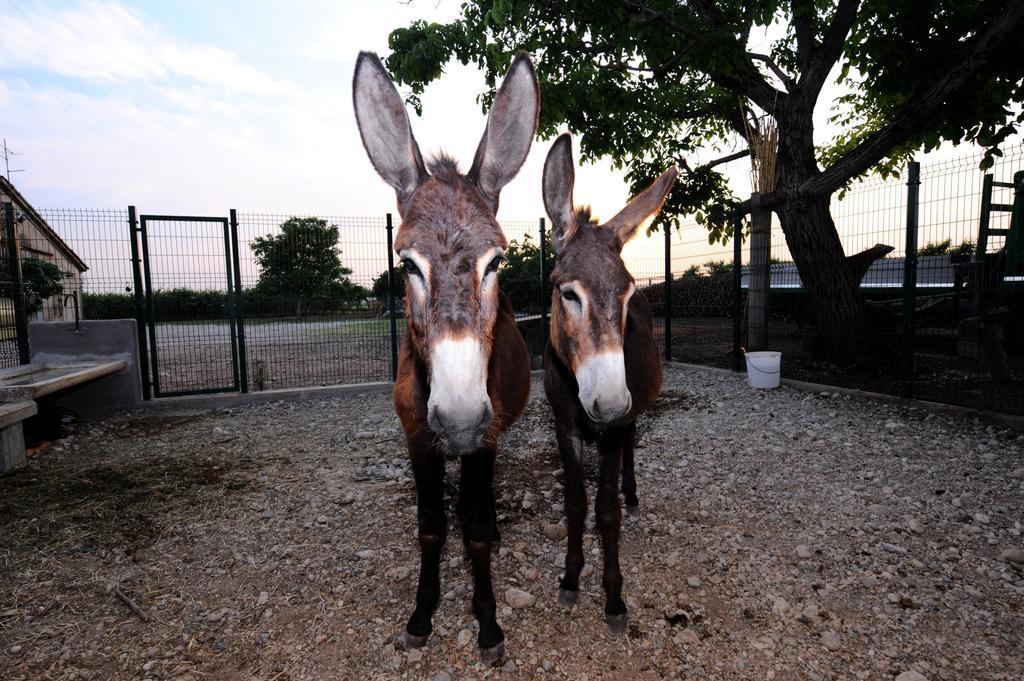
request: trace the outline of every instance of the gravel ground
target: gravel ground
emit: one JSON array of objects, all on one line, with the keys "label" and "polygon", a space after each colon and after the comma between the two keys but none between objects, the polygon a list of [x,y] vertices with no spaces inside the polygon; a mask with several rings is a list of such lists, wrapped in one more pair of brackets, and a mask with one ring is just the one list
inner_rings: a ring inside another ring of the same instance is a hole
[{"label": "gravel ground", "polygon": [[[749,390],[740,377],[670,368],[662,399],[641,422],[637,467],[642,514],[624,521],[622,555],[631,620],[627,636],[611,639],[603,623],[599,541],[591,529],[584,540],[588,558],[578,605],[566,612],[554,604],[563,552],[560,474],[551,423],[538,381],[525,417],[506,435],[498,476],[499,523],[504,541],[495,559],[495,587],[509,652],[503,668],[486,670],[479,664],[469,600],[471,583],[457,531],[452,530],[442,571],[442,599],[429,645],[421,651],[397,652],[391,643],[411,611],[417,564],[414,493],[389,396],[380,394],[245,407],[185,415],[138,412],[72,427],[72,433],[35,456],[28,466],[0,479],[0,679],[431,679],[537,678],[582,679],[1021,679],[1024,668],[1024,539],[1024,435],[970,420],[831,394]],[[146,621],[132,612],[121,596],[137,605]]]}]

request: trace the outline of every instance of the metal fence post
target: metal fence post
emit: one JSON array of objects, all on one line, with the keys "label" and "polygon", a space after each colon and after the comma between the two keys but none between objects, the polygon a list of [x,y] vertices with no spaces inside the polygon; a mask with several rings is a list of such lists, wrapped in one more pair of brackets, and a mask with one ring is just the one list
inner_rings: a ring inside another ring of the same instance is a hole
[{"label": "metal fence post", "polygon": [[742,220],[737,219],[734,226],[733,245],[733,265],[732,269],[733,279],[733,293],[732,320],[733,324],[732,337],[733,370],[739,372],[743,370],[743,365],[741,357],[741,310],[742,288]]},{"label": "metal fence post", "polygon": [[547,293],[545,265],[546,257],[546,250],[545,235],[546,229],[545,217],[539,218],[539,251],[540,305],[542,326],[545,339],[547,338],[548,330],[548,312],[547,308],[548,298]]},{"label": "metal fence post", "polygon": [[230,226],[234,275],[235,299],[234,309],[237,328],[237,349],[239,369],[240,392],[248,393],[248,381],[244,305],[244,294],[240,274],[240,261],[238,241],[238,231],[237,210],[232,208],[229,212],[229,222]]},{"label": "metal fence post", "polygon": [[387,213],[386,218],[387,248],[388,278],[388,295],[390,330],[391,360],[391,376],[393,382],[397,380],[398,356],[398,343],[395,298],[396,288],[394,280],[393,233],[393,222],[392,213]]},{"label": "metal fence post", "polygon": [[664,237],[664,284],[663,288],[664,320],[664,359],[670,362],[672,358],[672,290],[671,245],[671,228],[667,223],[663,225]]},{"label": "metal fence post", "polygon": [[9,277],[13,280],[11,286],[11,295],[14,305],[16,332],[19,363],[23,365],[30,362],[30,351],[28,337],[28,325],[23,274],[21,265],[19,236],[14,217],[14,208],[13,203],[7,201],[4,205],[4,215],[5,231],[8,247],[8,259]]},{"label": "metal fence post", "polygon": [[136,322],[139,351],[140,372],[144,400],[152,399],[149,367],[149,358],[147,342],[147,335],[146,312],[143,291],[143,283],[138,242],[139,231],[136,207],[133,205],[128,207],[129,238],[132,264],[134,317]]},{"label": "metal fence post", "polygon": [[916,286],[918,221],[919,212],[920,166],[919,162],[911,161],[908,167],[905,259],[903,277],[902,351],[901,356],[901,397],[908,399],[913,398],[914,344],[915,338],[914,317]]}]

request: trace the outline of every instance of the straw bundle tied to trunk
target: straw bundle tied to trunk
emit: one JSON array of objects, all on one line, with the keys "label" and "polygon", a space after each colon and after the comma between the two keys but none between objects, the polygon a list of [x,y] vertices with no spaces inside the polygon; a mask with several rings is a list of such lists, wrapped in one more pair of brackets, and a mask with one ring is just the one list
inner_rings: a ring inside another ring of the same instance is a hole
[{"label": "straw bundle tied to trunk", "polygon": [[755,121],[752,128],[750,121],[746,121],[747,135],[751,152],[752,176],[753,191],[760,193],[767,193],[774,190],[777,182],[778,127],[773,117],[765,116],[759,121]]}]

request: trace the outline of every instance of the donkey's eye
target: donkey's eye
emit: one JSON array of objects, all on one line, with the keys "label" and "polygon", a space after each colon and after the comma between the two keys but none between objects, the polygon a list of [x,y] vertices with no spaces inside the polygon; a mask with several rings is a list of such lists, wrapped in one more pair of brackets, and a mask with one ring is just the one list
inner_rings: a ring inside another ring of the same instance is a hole
[{"label": "donkey's eye", "polygon": [[504,256],[495,256],[488,264],[485,270],[485,276],[492,273],[497,271],[501,265],[505,260]]},{"label": "donkey's eye", "polygon": [[565,289],[561,291],[562,298],[569,302],[580,303],[580,299],[578,295],[574,290],[570,289]]},{"label": "donkey's eye", "polygon": [[401,260],[401,264],[404,270],[407,275],[421,276],[421,272],[414,262],[410,258],[406,258]]}]

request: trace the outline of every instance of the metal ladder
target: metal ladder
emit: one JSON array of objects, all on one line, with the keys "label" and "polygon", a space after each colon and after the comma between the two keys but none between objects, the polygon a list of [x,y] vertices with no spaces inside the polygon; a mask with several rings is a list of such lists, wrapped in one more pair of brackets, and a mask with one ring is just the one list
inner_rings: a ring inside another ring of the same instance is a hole
[{"label": "metal ladder", "polygon": [[[992,174],[985,175],[983,182],[981,210],[977,245],[975,251],[975,262],[982,262],[987,256],[988,241],[990,236],[1005,236],[1004,246],[1006,253],[1005,269],[1001,277],[1000,291],[1004,293],[1008,287],[1024,287],[1024,228],[1024,171],[1017,171],[1011,183],[995,181]],[[1009,228],[991,228],[991,215],[994,211],[1012,213]],[[993,188],[1006,188],[1014,190],[1014,198],[1012,203],[992,203]]]}]

